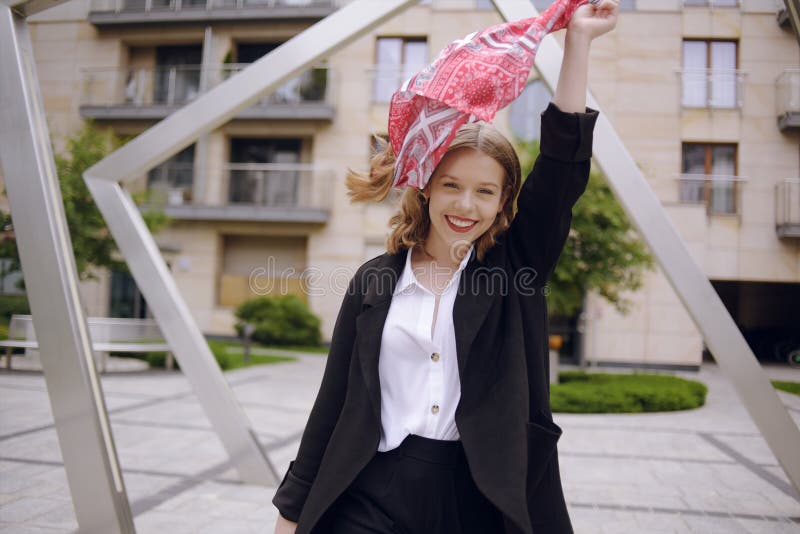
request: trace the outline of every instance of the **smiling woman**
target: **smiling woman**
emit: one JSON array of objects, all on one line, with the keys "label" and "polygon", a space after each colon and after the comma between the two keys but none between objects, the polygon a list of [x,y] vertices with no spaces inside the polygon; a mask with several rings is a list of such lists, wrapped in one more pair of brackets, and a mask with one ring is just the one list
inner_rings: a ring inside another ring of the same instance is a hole
[{"label": "smiling woman", "polygon": [[[408,80],[393,96],[389,114],[389,144],[372,159],[368,176],[350,172],[346,183],[353,201],[381,201],[393,187],[406,187],[397,213],[391,218],[387,252],[363,264],[352,279],[337,318],[323,380],[299,447],[272,501],[280,511],[276,534],[407,534],[572,533],[561,485],[556,447],[561,430],[552,420],[548,392],[546,283],[563,248],[570,227],[572,207],[587,185],[597,111],[585,107],[589,43],[615,25],[617,0],[599,0],[595,7],[582,0],[556,0],[541,17],[491,27],[450,44],[433,64]],[[547,31],[568,27],[562,68],[554,100],[541,115],[541,150],[533,169],[522,187],[520,164],[512,144],[487,122],[514,98],[528,76],[537,44]]]},{"label": "smiling woman", "polygon": [[[387,252],[397,253],[405,249],[416,249],[418,253],[437,259],[440,266],[452,266],[460,262],[474,241],[477,258],[482,261],[487,250],[495,244],[496,236],[507,229],[513,216],[513,200],[519,191],[521,176],[519,159],[511,143],[492,125],[484,123],[470,123],[461,127],[427,185],[422,189],[406,188],[400,203],[400,210],[389,220],[392,231],[387,243]],[[391,145],[383,141],[383,148],[371,159],[371,174],[367,176],[351,171],[346,179],[349,193],[353,201],[379,201],[387,196],[392,186],[395,158]]]}]

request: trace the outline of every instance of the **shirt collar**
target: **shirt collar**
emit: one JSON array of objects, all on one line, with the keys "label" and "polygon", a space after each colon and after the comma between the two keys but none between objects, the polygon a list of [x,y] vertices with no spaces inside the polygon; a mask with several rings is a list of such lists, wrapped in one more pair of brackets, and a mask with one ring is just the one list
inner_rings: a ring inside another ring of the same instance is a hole
[{"label": "shirt collar", "polygon": [[[405,265],[400,278],[393,294],[401,293],[413,286],[424,287],[418,282],[414,273],[411,261],[412,250],[410,247],[407,251]],[[470,260],[474,252],[474,244],[472,244],[449,281],[447,285],[451,284],[466,267]]]}]

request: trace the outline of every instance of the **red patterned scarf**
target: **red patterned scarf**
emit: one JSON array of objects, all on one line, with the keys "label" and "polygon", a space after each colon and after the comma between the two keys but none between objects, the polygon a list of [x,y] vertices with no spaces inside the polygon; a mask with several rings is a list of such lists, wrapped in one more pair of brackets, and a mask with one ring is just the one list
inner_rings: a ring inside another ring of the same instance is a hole
[{"label": "red patterned scarf", "polygon": [[394,187],[410,186],[420,189],[424,188],[458,130],[465,123],[480,120],[491,122],[497,112],[518,97],[525,86],[540,42],[548,33],[566,28],[575,10],[588,0],[557,0],[539,16],[515,22],[499,24],[469,35],[448,45],[430,65],[412,77],[393,95],[390,108],[388,134],[397,159],[393,182]]}]

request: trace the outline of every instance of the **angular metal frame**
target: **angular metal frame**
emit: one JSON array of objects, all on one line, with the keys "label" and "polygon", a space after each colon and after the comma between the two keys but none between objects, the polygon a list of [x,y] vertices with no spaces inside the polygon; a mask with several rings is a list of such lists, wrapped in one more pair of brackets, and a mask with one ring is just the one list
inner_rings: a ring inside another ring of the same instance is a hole
[{"label": "angular metal frame", "polygon": [[220,126],[285,82],[416,2],[418,0],[359,0],[345,6],[299,34],[243,70],[144,132],[85,172],[84,179],[138,285],[184,373],[191,384],[212,426],[220,438],[242,480],[249,483],[269,485],[279,482],[278,475],[261,448],[246,416],[230,390],[200,330],[197,326],[136,206],[120,185],[145,173],[209,132]]},{"label": "angular metal frame", "polygon": [[[133,532],[133,524],[94,362],[77,286],[77,278],[48,136],[25,17],[59,3],[55,0],[4,0],[0,7],[0,122],[0,155],[12,207],[21,207],[14,220],[31,306],[40,336],[43,367],[76,514],[82,531]],[[135,204],[119,184],[139,176],[230,119],[287,80],[419,1],[417,0],[356,0],[335,12],[147,131],[88,170],[85,180],[137,282],[213,426],[244,482],[267,484],[277,482],[277,473],[268,461],[179,292]],[[697,325],[720,366],[731,382],[795,488],[800,488],[800,434],[703,271],[694,263],[676,229],[607,118],[602,113],[596,126],[595,159],[605,173],[614,192],[643,235],[674,288]],[[546,37],[541,43],[535,66],[551,89],[555,87],[563,55],[553,36]],[[536,11],[528,0],[492,0],[506,21],[534,16]],[[586,94],[590,106],[600,109],[591,94]]]},{"label": "angular metal frame", "polygon": [[85,532],[134,533],[134,526],[107,414],[102,390],[96,373],[89,334],[78,290],[76,268],[52,152],[35,66],[32,47],[25,16],[7,5],[0,4],[0,122],[0,161],[2,165],[30,305],[38,337],[42,366],[72,500],[80,527]]}]

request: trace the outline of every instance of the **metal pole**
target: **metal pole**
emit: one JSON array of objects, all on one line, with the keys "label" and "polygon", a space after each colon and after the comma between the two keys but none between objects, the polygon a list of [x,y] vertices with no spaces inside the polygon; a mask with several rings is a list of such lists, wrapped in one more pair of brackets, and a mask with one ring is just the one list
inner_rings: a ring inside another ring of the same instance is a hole
[{"label": "metal pole", "polygon": [[[792,484],[800,492],[800,431],[788,413],[733,320],[705,274],[693,260],[686,246],[657,197],[605,114],[601,113],[595,126],[594,159],[603,171],[615,195],[640,231],[675,291],[692,317],[722,371],[734,386],[741,400]],[[563,53],[553,36],[547,36],[541,43],[534,65],[552,91],[556,87]],[[534,16],[538,13],[528,0],[492,0],[505,20],[516,20]],[[601,109],[596,100],[587,91],[587,102],[590,107]]]},{"label": "metal pole", "polygon": [[223,124],[273,90],[337,50],[414,4],[418,0],[358,0],[345,6],[288,41],[228,80],[212,89],[140,135],[86,171],[84,178],[120,250],[182,369],[243,480],[247,482],[269,485],[279,482],[279,477],[261,449],[248,420],[229,388],[201,332],[197,326],[136,206],[117,182],[133,179],[161,163],[205,134]]},{"label": "metal pole", "polygon": [[0,154],[29,301],[38,338],[42,365],[57,434],[78,523],[82,532],[133,533],[134,527],[107,415],[102,391],[96,372],[88,329],[78,291],[76,270],[47,128],[26,20],[0,4],[0,125]]}]

